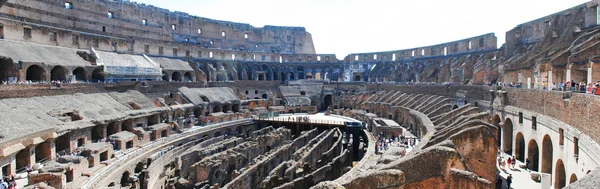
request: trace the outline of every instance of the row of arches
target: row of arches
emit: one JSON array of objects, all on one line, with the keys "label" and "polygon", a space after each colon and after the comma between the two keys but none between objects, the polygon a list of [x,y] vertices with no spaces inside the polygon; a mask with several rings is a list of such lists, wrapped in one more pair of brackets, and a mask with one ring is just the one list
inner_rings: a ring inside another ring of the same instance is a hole
[{"label": "row of arches", "polygon": [[194,81],[193,76],[191,72],[186,72],[182,75],[180,72],[176,71],[170,74],[165,71],[163,71],[162,74],[163,74],[162,79],[164,81],[183,82],[192,82]]},{"label": "row of arches", "polygon": [[[55,66],[51,68],[49,74],[49,79],[48,77],[47,70],[42,66],[35,64],[28,66],[25,70],[25,80],[34,82],[51,81],[67,81],[69,75],[73,75],[76,81],[104,81],[104,77],[102,68],[98,68],[94,69],[92,73],[91,78],[88,78],[88,70],[82,67],[77,67],[71,71],[66,67],[62,66]],[[19,77],[19,73],[14,63],[10,60],[4,59],[0,59],[0,80],[4,81],[8,81],[12,77]]]},{"label": "row of arches", "polygon": [[[544,173],[552,174],[551,182],[554,188],[562,188],[566,186],[567,182],[567,174],[564,163],[562,159],[554,157],[554,147],[552,139],[547,133],[542,137],[542,141],[540,144],[535,138],[529,139],[528,142],[522,132],[518,132],[513,135],[513,122],[510,118],[506,118],[501,126],[501,118],[495,114],[492,120],[493,124],[499,127],[497,137],[500,142],[501,148],[503,152],[513,156],[521,162],[529,161],[529,168],[533,171],[538,171]],[[578,180],[576,173],[572,173],[568,178],[568,183],[572,183]],[[513,142],[514,144],[514,150],[513,147]]]}]

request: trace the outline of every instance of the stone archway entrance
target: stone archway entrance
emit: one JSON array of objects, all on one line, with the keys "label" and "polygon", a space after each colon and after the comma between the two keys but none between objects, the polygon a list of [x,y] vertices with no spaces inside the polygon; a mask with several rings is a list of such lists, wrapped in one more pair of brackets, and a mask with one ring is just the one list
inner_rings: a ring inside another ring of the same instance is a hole
[{"label": "stone archway entrance", "polygon": [[45,70],[39,66],[35,65],[32,65],[28,67],[26,73],[26,80],[31,81],[37,82],[46,80],[45,79]]},{"label": "stone archway entrance", "polygon": [[359,75],[355,75],[353,81],[361,81],[361,76]]},{"label": "stone archway entrance", "polygon": [[520,161],[523,162],[525,162],[525,147],[524,136],[520,132],[516,134],[515,141],[515,158]]},{"label": "stone archway entrance", "polygon": [[539,148],[537,142],[533,139],[531,139],[528,143],[528,147],[527,158],[528,158],[530,162],[529,164],[529,168],[534,171],[539,171],[539,155],[540,157]]},{"label": "stone archway entrance", "polygon": [[564,164],[561,159],[559,159],[556,164],[556,170],[554,186],[555,189],[559,189],[565,187],[566,185],[566,177]]},{"label": "stone archway entrance", "polygon": [[7,80],[11,77],[17,77],[17,74],[15,74],[16,70],[16,66],[11,59],[5,58],[1,58],[0,61],[0,82],[3,81],[9,81]]},{"label": "stone archway entrance", "polygon": [[545,135],[542,142],[542,157],[541,164],[542,162],[541,172],[546,173],[552,173],[553,155],[553,149],[552,142],[549,135]]},{"label": "stone archway entrance", "polygon": [[173,72],[172,75],[171,81],[175,82],[179,82],[182,81],[181,74],[178,72]]},{"label": "stone archway entrance", "polygon": [[502,138],[503,142],[502,149],[505,153],[513,155],[512,149],[513,141],[512,135],[513,137],[513,125],[511,119],[509,119],[507,118],[504,123],[503,126],[504,127],[502,130]]},{"label": "stone archway entrance", "polygon": [[92,81],[95,82],[104,82],[105,80],[105,78],[104,73],[102,68],[96,68],[92,73]]},{"label": "stone archway entrance", "polygon": [[325,110],[329,109],[327,108],[333,104],[333,98],[331,94],[329,94],[325,96],[324,101],[323,109]]},{"label": "stone archway entrance", "polygon": [[65,67],[59,66],[55,66],[51,71],[51,80],[56,81],[66,81],[67,79],[67,75],[68,71]]},{"label": "stone archway entrance", "polygon": [[72,74],[75,76],[75,80],[78,81],[87,81],[86,72],[84,68],[79,67],[75,69]]}]

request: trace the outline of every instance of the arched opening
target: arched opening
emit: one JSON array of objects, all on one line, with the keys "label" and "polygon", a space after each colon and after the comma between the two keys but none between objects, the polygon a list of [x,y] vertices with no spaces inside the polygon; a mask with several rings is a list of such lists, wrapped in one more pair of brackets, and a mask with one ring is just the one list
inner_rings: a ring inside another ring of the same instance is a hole
[{"label": "arched opening", "polygon": [[552,142],[549,135],[545,135],[543,139],[542,146],[542,162],[541,172],[546,173],[552,173],[553,155],[553,149]]},{"label": "arched opening", "polygon": [[524,136],[520,132],[516,134],[515,141],[515,155],[516,159],[522,162],[525,162],[525,147]]},{"label": "arched opening", "polygon": [[180,73],[178,72],[173,72],[172,75],[171,80],[175,82],[179,82],[182,81],[182,77]]},{"label": "arched opening", "polygon": [[325,110],[329,109],[327,108],[333,104],[333,98],[331,94],[329,94],[325,96],[324,100],[324,104],[323,109]]},{"label": "arched opening", "polygon": [[29,148],[27,148],[20,150],[16,155],[15,160],[16,158],[16,168],[17,170],[22,169],[29,165],[30,154],[29,151],[30,151]]},{"label": "arched opening", "polygon": [[232,111],[235,112],[239,112],[240,110],[240,105],[238,104],[233,104],[232,107]]},{"label": "arched opening", "polygon": [[51,71],[51,80],[58,81],[66,81],[67,79],[67,74],[68,72],[66,68],[61,66],[55,66]]},{"label": "arched opening", "polygon": [[26,73],[26,80],[35,82],[44,81],[45,79],[45,70],[39,66],[35,65],[32,65],[28,67]]},{"label": "arched opening", "polygon": [[114,122],[110,123],[109,123],[107,127],[107,136],[113,135],[114,134],[118,132],[119,132],[119,126]]},{"label": "arched opening", "polygon": [[268,95],[267,94],[263,94],[262,97],[263,99],[267,99],[268,97]]},{"label": "arched opening", "polygon": [[121,179],[120,180],[121,185],[122,187],[126,187],[129,186],[130,182],[129,184],[130,173],[127,171],[125,171],[122,175]]},{"label": "arched opening", "polygon": [[505,153],[513,155],[512,148],[513,142],[512,144],[513,138],[513,125],[511,119],[509,119],[507,118],[504,123],[503,127],[505,128],[503,130],[502,128],[503,136],[503,144],[502,148]]},{"label": "arched opening", "polygon": [[354,81],[361,81],[361,76],[360,75],[355,75],[354,78],[353,82]]},{"label": "arched opening", "polygon": [[285,73],[283,72],[281,72],[280,77],[281,81],[285,81],[286,80]]},{"label": "arched opening", "polygon": [[169,81],[169,74],[167,72],[163,71],[162,72],[163,77],[162,75],[162,81]]},{"label": "arched opening", "polygon": [[3,81],[9,81],[9,78],[12,77],[17,77],[16,71],[16,66],[11,59],[7,58],[1,58],[0,61],[0,82]]},{"label": "arched opening", "polygon": [[291,80],[295,80],[295,74],[292,72],[290,72],[290,76],[289,79]]},{"label": "arched opening", "polygon": [[453,110],[455,110],[459,108],[459,106],[455,104],[452,109]]},{"label": "arched opening", "polygon": [[227,136],[231,136],[232,135],[232,131],[231,128],[227,128],[225,132],[226,137]]},{"label": "arched opening", "polygon": [[52,142],[50,141],[44,141],[44,142],[36,146],[35,151],[35,158],[36,162],[45,161],[43,160],[49,159],[51,158],[52,152],[51,150],[52,146]]},{"label": "arched opening", "polygon": [[104,73],[102,68],[96,68],[92,73],[92,81],[95,82],[104,82],[105,80],[105,78]]},{"label": "arched opening", "polygon": [[565,168],[563,163],[561,159],[558,159],[556,165],[556,170],[554,186],[555,189],[560,189],[566,186],[566,179]]},{"label": "arched opening", "polygon": [[527,158],[528,158],[530,162],[529,164],[529,168],[534,171],[539,171],[539,155],[540,155],[538,146],[537,142],[533,139],[531,139],[528,143],[528,147]]},{"label": "arched opening", "polygon": [[244,134],[243,129],[241,126],[239,126],[236,128],[236,132],[238,136],[243,135]]},{"label": "arched opening", "polygon": [[220,131],[216,131],[218,132],[215,132],[213,137],[217,137],[221,136],[221,132]]},{"label": "arched opening", "polygon": [[231,109],[231,105],[230,104],[226,104],[224,105],[223,106],[223,112],[229,112]]},{"label": "arched opening", "polygon": [[74,75],[76,81],[87,81],[86,72],[84,68],[79,67],[75,69],[72,74]]},{"label": "arched opening", "polygon": [[219,105],[215,105],[213,108],[213,112],[222,112],[222,107]]},{"label": "arched opening", "polygon": [[190,72],[186,72],[184,75],[184,81],[187,82],[193,82],[193,78],[191,73]]},{"label": "arched opening", "polygon": [[576,175],[576,174],[573,173],[570,177],[569,184],[571,184],[577,181],[578,179]]},{"label": "arched opening", "polygon": [[265,80],[265,74],[261,73],[259,73],[258,76],[258,80],[260,81]]}]

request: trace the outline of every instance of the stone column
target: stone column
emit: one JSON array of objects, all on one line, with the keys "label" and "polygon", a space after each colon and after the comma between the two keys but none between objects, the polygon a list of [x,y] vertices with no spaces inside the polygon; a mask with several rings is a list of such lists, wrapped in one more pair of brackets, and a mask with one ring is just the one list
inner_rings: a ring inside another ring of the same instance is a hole
[{"label": "stone column", "polygon": [[548,72],[548,86],[551,86],[553,82],[552,79],[552,70],[551,70],[549,71]]},{"label": "stone column", "polygon": [[567,65],[566,74],[566,81],[571,81],[571,65]]},{"label": "stone column", "polygon": [[593,63],[591,60],[587,69],[587,84],[594,82],[592,80],[592,71]]}]

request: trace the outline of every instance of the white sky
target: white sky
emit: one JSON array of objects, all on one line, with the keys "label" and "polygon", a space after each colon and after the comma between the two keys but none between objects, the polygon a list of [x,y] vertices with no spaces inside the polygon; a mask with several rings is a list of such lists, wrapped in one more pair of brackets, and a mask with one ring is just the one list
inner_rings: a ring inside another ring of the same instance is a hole
[{"label": "white sky", "polygon": [[144,3],[176,11],[186,12],[190,14],[213,19],[245,23],[258,27],[266,25],[287,26],[301,26],[306,28],[312,35],[317,53],[331,53],[336,54],[338,59],[342,59],[349,53],[371,52],[397,50],[438,44],[493,32],[498,37],[498,47],[504,43],[505,32],[520,24],[587,2],[588,0],[472,0],[440,0],[436,1],[428,0],[134,0],[140,3]]}]

